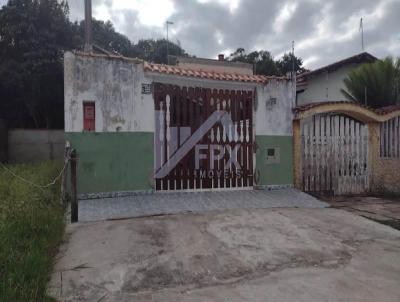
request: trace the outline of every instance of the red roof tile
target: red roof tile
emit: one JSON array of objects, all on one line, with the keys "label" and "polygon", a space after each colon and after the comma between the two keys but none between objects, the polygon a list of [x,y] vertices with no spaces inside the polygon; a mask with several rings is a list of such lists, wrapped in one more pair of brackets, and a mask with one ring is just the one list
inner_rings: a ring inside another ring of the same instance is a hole
[{"label": "red roof tile", "polygon": [[86,53],[79,51],[73,51],[74,54],[81,56],[95,57],[100,58],[121,60],[138,64],[143,63],[144,65],[144,70],[148,72],[154,72],[158,73],[175,75],[180,76],[184,76],[198,78],[215,80],[232,81],[254,83],[259,83],[263,84],[267,83],[270,79],[288,79],[285,77],[270,76],[258,75],[252,75],[242,74],[227,72],[222,72],[208,71],[200,69],[193,69],[183,68],[176,66],[167,65],[151,63],[142,60],[137,58],[130,58],[118,55],[90,53]]},{"label": "red roof tile", "polygon": [[148,72],[153,72],[167,74],[171,74],[179,76],[185,76],[199,78],[215,80],[234,81],[242,82],[259,83],[266,83],[272,79],[285,79],[285,77],[268,76],[258,75],[252,75],[224,72],[207,71],[200,69],[193,69],[183,68],[175,66],[166,65],[144,62],[144,70]]}]

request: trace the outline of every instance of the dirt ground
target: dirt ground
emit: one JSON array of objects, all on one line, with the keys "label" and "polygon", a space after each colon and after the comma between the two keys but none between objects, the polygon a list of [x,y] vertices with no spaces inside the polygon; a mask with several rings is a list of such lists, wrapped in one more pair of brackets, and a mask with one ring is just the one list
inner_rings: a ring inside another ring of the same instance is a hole
[{"label": "dirt ground", "polygon": [[338,196],[340,197],[321,198],[333,208],[342,209],[353,213],[379,222],[393,227],[400,230],[400,197],[370,196]]},{"label": "dirt ground", "polygon": [[60,301],[217,301],[286,301],[400,301],[400,231],[342,210],[330,208],[314,209],[297,208],[275,209],[258,209],[217,211],[200,214],[183,214],[121,220],[82,223],[68,226],[68,238],[61,251],[51,283],[50,292]]}]

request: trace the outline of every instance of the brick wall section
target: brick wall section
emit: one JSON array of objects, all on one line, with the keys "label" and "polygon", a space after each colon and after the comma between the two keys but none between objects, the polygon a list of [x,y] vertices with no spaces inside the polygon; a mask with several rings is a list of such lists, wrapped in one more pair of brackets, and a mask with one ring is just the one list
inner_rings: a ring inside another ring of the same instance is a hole
[{"label": "brick wall section", "polygon": [[294,174],[293,172],[294,178],[294,187],[298,189],[301,189],[302,167],[302,161],[301,163],[302,154],[301,129],[301,125],[300,120],[293,120],[293,160],[294,166],[293,164]]},{"label": "brick wall section", "polygon": [[380,123],[372,122],[368,124],[369,130],[369,141],[370,161],[369,159],[371,176],[370,181],[371,191],[375,193],[400,193],[400,158],[386,158],[380,157]]},{"label": "brick wall section", "polygon": [[376,161],[375,166],[375,183],[373,188],[375,192],[380,192],[395,193],[400,194],[400,159],[391,159],[381,158]]}]

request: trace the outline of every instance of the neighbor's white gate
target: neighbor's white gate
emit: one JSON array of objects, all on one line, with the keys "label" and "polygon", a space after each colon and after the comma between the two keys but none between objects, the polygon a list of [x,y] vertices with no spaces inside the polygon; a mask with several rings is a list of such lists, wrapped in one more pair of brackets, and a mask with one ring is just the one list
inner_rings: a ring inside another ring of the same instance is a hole
[{"label": "neighbor's white gate", "polygon": [[317,193],[319,194],[324,193],[337,195],[346,194],[358,194],[364,192],[368,189],[368,129],[366,124],[344,115],[332,114],[318,114],[302,121],[302,186],[304,191]]}]

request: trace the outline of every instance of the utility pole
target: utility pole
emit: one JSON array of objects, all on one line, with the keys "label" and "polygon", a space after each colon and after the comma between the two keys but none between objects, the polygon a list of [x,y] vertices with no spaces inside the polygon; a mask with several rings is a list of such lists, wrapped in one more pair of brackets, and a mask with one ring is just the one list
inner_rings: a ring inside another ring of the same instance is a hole
[{"label": "utility pole", "polygon": [[293,39],[292,44],[292,76],[293,90],[295,101],[295,106],[297,106],[297,91],[296,84],[297,86],[296,79],[295,62],[295,54],[294,52],[295,42]]},{"label": "utility pole", "polygon": [[72,149],[70,155],[71,175],[71,222],[74,223],[78,221],[78,209],[77,188],[77,157],[76,150]]},{"label": "utility pole", "polygon": [[364,38],[363,23],[363,18],[360,19],[360,24],[359,31],[361,31],[361,42],[362,50],[364,53]]},{"label": "utility pole", "polygon": [[169,25],[173,25],[174,23],[170,21],[167,20],[166,23],[167,40],[167,63],[169,66],[169,39],[168,32],[169,34],[168,28],[169,30]]},{"label": "utility pole", "polygon": [[292,77],[294,80],[295,76],[295,63],[294,48],[294,43],[295,43],[293,39],[292,44]]},{"label": "utility pole", "polygon": [[85,37],[84,52],[88,53],[92,52],[93,48],[92,41],[92,7],[91,0],[84,0],[85,6]]}]

